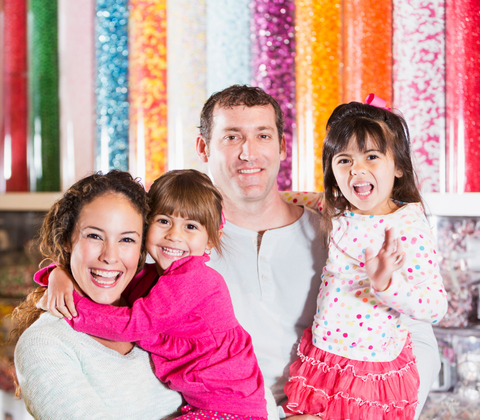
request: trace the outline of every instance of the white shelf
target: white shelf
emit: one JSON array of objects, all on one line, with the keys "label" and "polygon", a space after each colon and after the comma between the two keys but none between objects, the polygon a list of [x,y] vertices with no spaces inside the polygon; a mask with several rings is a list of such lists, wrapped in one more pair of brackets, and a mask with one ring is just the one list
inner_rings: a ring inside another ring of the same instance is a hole
[{"label": "white shelf", "polygon": [[439,216],[480,216],[480,193],[465,193],[461,194],[445,193],[426,193],[422,195],[425,202],[427,215],[428,214]]},{"label": "white shelf", "polygon": [[[480,193],[465,193],[461,194],[441,193],[425,193],[423,196],[428,214],[439,216],[476,216],[480,217]],[[52,193],[14,193],[0,194],[0,211],[47,211],[52,205],[57,200],[62,196],[63,192],[54,192]]]},{"label": "white shelf", "polygon": [[12,193],[0,194],[0,211],[48,211],[55,201],[59,199],[64,194],[60,192],[47,192],[45,193]]}]

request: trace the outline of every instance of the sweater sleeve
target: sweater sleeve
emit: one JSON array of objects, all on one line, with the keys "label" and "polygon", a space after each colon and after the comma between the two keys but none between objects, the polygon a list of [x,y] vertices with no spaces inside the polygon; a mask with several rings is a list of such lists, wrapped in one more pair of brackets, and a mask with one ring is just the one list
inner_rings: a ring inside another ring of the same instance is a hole
[{"label": "sweater sleeve", "polygon": [[38,420],[68,419],[73,420],[95,419],[100,420],[113,420],[107,408],[90,384],[84,374],[80,363],[73,352],[59,339],[55,337],[37,336],[18,341],[15,351],[15,367],[21,390],[27,409],[34,418]]},{"label": "sweater sleeve", "polygon": [[131,307],[118,307],[98,304],[80,296],[74,292],[74,301],[78,316],[67,321],[76,331],[83,332],[103,338],[116,341],[138,342],[166,331],[180,322],[187,314],[191,315],[195,307],[201,305],[205,298],[206,290],[211,294],[215,292],[211,274],[214,270],[209,269],[200,261],[193,259],[174,270],[165,273],[145,298],[138,298]]},{"label": "sweater sleeve", "polygon": [[447,298],[439,268],[436,250],[435,240],[423,214],[411,213],[403,226],[408,226],[400,230],[398,234],[405,253],[405,262],[402,268],[393,273],[391,283],[388,289],[382,292],[375,291],[375,295],[380,299],[381,303],[385,304],[399,312],[418,320],[426,321],[436,325],[445,315],[447,308]]},{"label": "sweater sleeve", "polygon": [[48,266],[41,269],[35,273],[34,277],[34,281],[41,286],[48,287],[48,281],[50,273],[57,267],[55,263],[53,263]]}]

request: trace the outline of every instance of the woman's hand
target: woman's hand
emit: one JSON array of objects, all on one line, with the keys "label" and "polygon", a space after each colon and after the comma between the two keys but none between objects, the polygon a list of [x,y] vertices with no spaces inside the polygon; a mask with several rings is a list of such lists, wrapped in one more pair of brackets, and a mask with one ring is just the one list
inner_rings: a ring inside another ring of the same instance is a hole
[{"label": "woman's hand", "polygon": [[[37,304],[37,308],[48,311],[53,315],[60,318],[66,317],[66,318],[71,319],[77,315],[73,299],[73,292],[75,284],[74,280],[63,270],[59,268],[55,268],[49,275],[48,288],[44,295]],[[79,294],[84,295],[78,287],[75,288]]]},{"label": "woman's hand", "polygon": [[387,290],[390,284],[393,272],[402,267],[404,263],[404,254],[401,244],[398,239],[394,239],[394,229],[392,228],[386,231],[385,236],[385,240],[377,256],[373,257],[373,250],[370,248],[366,248],[365,253],[366,262],[365,267],[373,289],[380,292]]}]

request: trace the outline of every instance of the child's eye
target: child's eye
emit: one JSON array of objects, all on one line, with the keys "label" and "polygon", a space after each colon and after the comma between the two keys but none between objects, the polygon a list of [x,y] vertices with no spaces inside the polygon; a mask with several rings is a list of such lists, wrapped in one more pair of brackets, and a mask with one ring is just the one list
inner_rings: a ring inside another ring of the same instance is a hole
[{"label": "child's eye", "polygon": [[127,237],[126,238],[122,238],[121,241],[123,242],[132,243],[136,243],[136,242],[133,238]]},{"label": "child's eye", "polygon": [[187,224],[187,229],[192,230],[198,229],[197,226],[196,226],[192,224]]},{"label": "child's eye", "polygon": [[338,164],[347,164],[351,161],[349,159],[343,158],[344,159],[340,159],[338,162]]},{"label": "child's eye", "polygon": [[159,218],[157,221],[158,223],[163,224],[167,224],[170,222],[167,219],[163,218]]},{"label": "child's eye", "polygon": [[370,155],[367,157],[367,160],[371,160],[378,159],[379,157],[378,155],[374,154]]}]

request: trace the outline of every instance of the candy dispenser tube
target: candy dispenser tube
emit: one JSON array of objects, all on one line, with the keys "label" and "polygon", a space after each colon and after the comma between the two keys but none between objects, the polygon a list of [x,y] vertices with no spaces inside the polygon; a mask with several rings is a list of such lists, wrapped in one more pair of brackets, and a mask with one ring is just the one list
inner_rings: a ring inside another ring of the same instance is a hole
[{"label": "candy dispenser tube", "polygon": [[298,165],[298,189],[305,191],[319,191],[323,189],[322,147],[326,132],[325,128],[328,119],[335,107],[342,102],[342,89],[341,70],[342,66],[341,15],[341,1],[334,2],[327,0],[297,0],[295,4],[296,8],[296,96],[297,123]]},{"label": "candy dispenser tube", "polygon": [[130,26],[130,56],[129,71],[130,93],[130,129],[132,145],[136,151],[136,171],[139,176],[144,175],[147,190],[155,179],[165,172],[167,168],[168,147],[167,132],[167,46],[166,42],[167,20],[166,0],[133,0],[129,3],[131,7]]},{"label": "candy dispenser tube", "polygon": [[290,190],[292,186],[292,145],[296,119],[295,96],[295,4],[293,0],[279,0],[275,2],[266,2],[262,0],[255,0],[251,2],[252,14],[252,84],[262,88],[276,99],[284,113],[285,126],[284,131],[286,144],[287,158],[280,163],[280,169],[277,179],[279,190]]},{"label": "candy dispenser tube", "polygon": [[344,0],[344,7],[344,95],[343,102],[358,101],[363,103],[368,93],[373,93],[387,101],[387,106],[391,106],[392,100],[392,50],[391,46],[392,32],[392,5],[391,0]]},{"label": "candy dispenser tube", "polygon": [[50,0],[46,2],[42,0],[29,0],[28,21],[28,46],[29,110],[29,138],[31,154],[31,160],[29,164],[30,176],[30,190],[35,191],[60,191],[60,138],[59,97],[58,33],[58,4],[56,0]]},{"label": "candy dispenser tube", "polygon": [[62,190],[65,190],[78,180],[94,171],[95,120],[94,115],[94,64],[94,20],[95,0],[59,0],[59,57],[60,79],[60,125]]},{"label": "candy dispenser tube", "polygon": [[463,0],[446,0],[446,100],[447,104],[446,123],[447,179],[447,191],[460,193],[467,192],[480,192],[480,178],[478,174],[478,168],[480,164],[480,125],[478,121],[478,111],[480,96],[480,74],[478,70],[480,66],[480,7],[479,1]]},{"label": "candy dispenser tube", "polygon": [[206,0],[206,56],[207,96],[236,84],[244,85],[250,83],[252,79],[251,62],[251,52],[250,25],[252,17],[250,6],[250,0]]},{"label": "candy dispenser tube", "polygon": [[167,54],[168,58],[167,79],[168,103],[168,169],[193,168],[207,172],[206,164],[202,163],[196,153],[196,138],[198,134],[199,118],[202,107],[207,98],[206,16],[206,0],[200,0],[193,2],[189,0],[168,0],[167,5],[168,14],[167,39]]},{"label": "candy dispenser tube", "polygon": [[[3,79],[4,71],[4,55],[5,47],[0,52],[0,194],[5,193],[6,188],[4,174],[5,170],[4,165],[4,98],[4,83]],[[2,0],[0,0],[0,45],[4,45],[4,8]]]},{"label": "candy dispenser tube", "polygon": [[393,108],[401,111],[409,127],[411,139],[411,146],[422,192],[445,192],[445,35],[445,5],[443,1],[405,0],[394,0],[393,25],[393,87],[394,93]]},{"label": "candy dispenser tube", "polygon": [[26,0],[3,0],[4,19],[3,82],[3,131],[2,135],[3,145],[3,174],[7,192],[29,191],[27,160],[27,134],[28,116],[27,93],[27,7]]},{"label": "candy dispenser tube", "polygon": [[95,9],[95,60],[96,64],[95,73],[96,127],[95,158],[95,168],[106,173],[111,169],[128,170],[129,166],[128,132],[129,128],[128,75],[128,16],[128,0],[96,0]]}]

